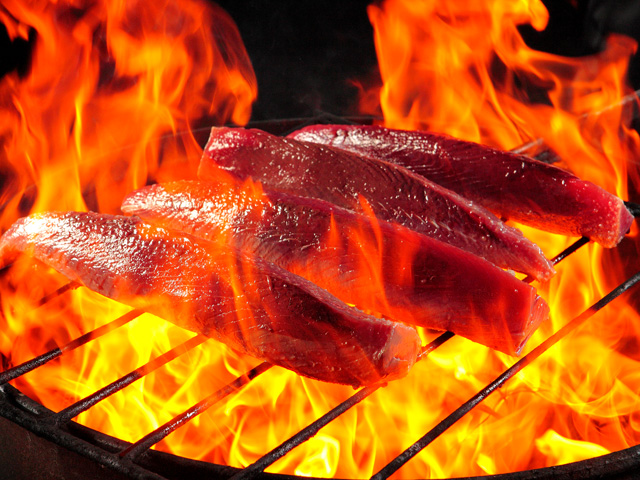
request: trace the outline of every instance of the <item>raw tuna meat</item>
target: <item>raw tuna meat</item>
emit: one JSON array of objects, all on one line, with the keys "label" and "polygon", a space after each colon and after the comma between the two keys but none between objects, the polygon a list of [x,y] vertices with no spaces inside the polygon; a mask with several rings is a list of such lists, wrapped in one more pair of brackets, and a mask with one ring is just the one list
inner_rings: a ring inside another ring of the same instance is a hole
[{"label": "raw tuna meat", "polygon": [[250,252],[312,281],[344,301],[366,311],[380,312],[385,317],[438,330],[448,330],[477,342],[513,355],[518,354],[529,337],[548,313],[547,306],[534,289],[484,259],[396,224],[371,219],[318,199],[300,197],[281,192],[261,191],[259,185],[219,182],[181,182],[148,186],[129,195],[121,206],[125,213],[137,215],[152,224],[179,230],[208,239],[225,239],[239,249]]},{"label": "raw tuna meat", "polygon": [[240,179],[251,178],[264,184],[266,188],[325,200],[341,207],[361,212],[370,208],[379,219],[395,221],[409,228],[483,257],[499,266],[530,274],[539,279],[548,279],[555,271],[537,246],[528,240],[517,230],[507,226],[494,215],[457,194],[400,167],[386,162],[359,156],[330,147],[278,137],[258,130],[222,127],[213,129],[202,159],[198,173],[201,179],[215,179],[227,172]]},{"label": "raw tuna meat", "polygon": [[573,236],[586,236],[606,247],[615,247],[629,230],[633,218],[620,199],[590,182],[581,180],[567,171],[524,156],[445,136],[426,132],[394,130],[376,126],[316,125],[304,128],[290,135],[292,139],[327,145],[400,165],[472,200],[501,216],[548,231]]},{"label": "raw tuna meat", "polygon": [[358,386],[405,375],[416,360],[420,347],[420,340],[414,328],[368,315],[345,304],[313,284],[261,259],[244,256],[220,245],[146,224],[137,218],[90,213],[70,212],[39,214],[18,220],[0,239],[0,264],[5,265],[21,252],[25,252],[54,268],[72,280],[108,297],[167,319],[182,327],[217,339],[237,350],[316,379]]}]

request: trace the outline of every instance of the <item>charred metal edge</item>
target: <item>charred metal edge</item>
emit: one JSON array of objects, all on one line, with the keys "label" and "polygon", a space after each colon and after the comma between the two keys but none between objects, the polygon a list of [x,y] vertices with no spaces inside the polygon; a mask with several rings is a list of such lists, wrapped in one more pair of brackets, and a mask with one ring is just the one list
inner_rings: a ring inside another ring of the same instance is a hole
[{"label": "charred metal edge", "polygon": [[[238,468],[185,458],[169,453],[152,450],[147,452],[138,459],[135,464],[124,464],[115,454],[130,444],[126,442],[70,421],[68,430],[52,429],[47,433],[31,432],[43,439],[43,444],[58,452],[73,452],[106,467],[108,473],[100,478],[111,479],[119,473],[123,477],[136,480],[206,480],[215,479],[226,480],[242,470]],[[559,466],[536,469],[508,474],[461,478],[457,480],[600,480],[606,478],[610,480],[636,480],[640,461],[640,446],[636,446],[591,459]],[[28,425],[32,422],[39,422],[38,417],[51,415],[53,413],[37,402],[27,397],[10,385],[0,386],[0,416],[27,436],[31,433]],[[258,477],[262,480],[300,480],[296,476],[262,472]],[[50,472],[61,476],[51,478],[62,478],[66,471],[56,471],[57,465],[46,465]],[[10,441],[19,443],[23,440],[13,435]],[[310,480],[329,480],[321,477],[310,477]],[[61,441],[60,436],[72,436]],[[27,441],[31,443],[34,437],[27,437]],[[37,478],[21,476],[16,478]],[[0,421],[0,431],[4,427]]]},{"label": "charred metal edge", "polygon": [[528,365],[534,361],[551,347],[611,302],[640,282],[640,271],[619,285],[582,313],[573,319],[539,345],[491,382],[479,392],[444,419],[431,430],[384,467],[379,472],[372,476],[370,480],[385,480],[437,438],[466,414],[474,408],[498,388]]},{"label": "charred metal edge", "polygon": [[130,463],[119,461],[118,456],[102,446],[91,444],[68,430],[62,430],[56,426],[41,420],[54,412],[31,400],[9,384],[0,386],[0,415],[33,433],[92,460],[111,469],[135,479],[166,480],[166,478],[144,470]]},{"label": "charred metal edge", "polygon": [[[62,428],[54,423],[45,421],[56,414],[9,384],[0,386],[0,416],[27,432],[32,433],[56,446],[80,455],[128,478],[136,480],[177,480],[192,479],[229,478],[240,469],[236,468],[188,459],[164,452],[146,451],[138,458],[134,459],[120,456],[121,452],[132,446],[129,442],[107,435],[71,421]],[[296,479],[294,476],[278,475],[279,480]],[[265,478],[277,477],[266,473]],[[166,477],[164,470],[170,473]],[[191,472],[187,477],[184,472]],[[47,466],[52,469],[56,466]]]}]

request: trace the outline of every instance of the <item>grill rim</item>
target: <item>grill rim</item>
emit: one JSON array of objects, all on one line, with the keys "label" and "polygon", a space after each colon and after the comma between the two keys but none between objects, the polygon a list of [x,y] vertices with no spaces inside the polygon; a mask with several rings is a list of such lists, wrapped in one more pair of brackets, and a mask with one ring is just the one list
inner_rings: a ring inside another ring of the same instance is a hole
[{"label": "grill rim", "polygon": [[[26,396],[10,384],[0,385],[0,416],[20,428],[24,435],[23,440],[12,436],[10,442],[27,441],[31,433],[45,440],[51,449],[62,449],[68,452],[78,454],[108,468],[110,475],[118,473],[126,478],[137,480],[184,480],[212,478],[228,479],[243,469],[188,458],[165,452],[154,450],[147,451],[131,464],[124,463],[118,464],[116,452],[131,444],[71,421],[65,430],[57,429],[57,433],[44,435],[40,432],[33,432],[23,423],[29,419],[44,417],[55,414],[36,401]],[[590,459],[563,465],[495,475],[468,477],[455,477],[459,480],[578,480],[615,479],[620,480],[637,478],[637,472],[640,465],[640,444],[626,449]],[[290,475],[261,472],[256,478],[267,480],[298,480],[302,477]],[[65,465],[61,463],[57,465],[47,465],[50,478],[65,478],[66,471],[56,471],[56,467]],[[63,436],[73,437],[79,451],[74,450],[59,442]],[[311,480],[330,480],[324,477],[307,477]],[[0,437],[4,437],[4,429],[0,421]],[[4,463],[8,460],[0,454],[0,459]],[[35,472],[19,472],[31,475]],[[38,469],[37,458],[34,467]]]}]

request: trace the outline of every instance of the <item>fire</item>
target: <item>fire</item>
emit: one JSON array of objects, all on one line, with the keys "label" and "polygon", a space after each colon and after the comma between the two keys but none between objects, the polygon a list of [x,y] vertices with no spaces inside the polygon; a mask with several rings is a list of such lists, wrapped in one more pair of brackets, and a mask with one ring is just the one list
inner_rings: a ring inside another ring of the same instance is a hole
[{"label": "fire", "polygon": [[[232,20],[219,8],[194,0],[183,2],[20,2],[12,0],[0,7],[0,17],[13,39],[37,33],[30,69],[24,77],[12,72],[0,81],[0,166],[6,178],[0,193],[2,230],[29,212],[56,210],[93,210],[117,214],[123,196],[147,183],[194,178],[202,150],[195,133],[200,125],[247,122],[257,93],[252,67]],[[388,127],[428,129],[508,149],[541,137],[569,169],[624,198],[640,189],[637,170],[627,159],[640,157],[640,138],[627,126],[630,108],[613,107],[630,93],[623,82],[627,59],[637,46],[626,37],[612,36],[601,54],[573,60],[531,50],[516,29],[526,23],[541,31],[549,18],[541,1],[499,2],[492,0],[462,2],[389,0],[369,7],[383,83],[379,91],[366,93],[362,111],[382,110]],[[493,474],[561,464],[640,444],[638,356],[639,320],[635,305],[619,300],[537,360],[398,472],[400,478],[418,478]],[[328,425],[319,434],[270,467],[269,472],[361,479],[374,473],[514,362],[513,358],[456,337],[417,364],[407,378],[393,382]],[[236,466],[247,466],[351,395],[352,388],[320,383],[276,367],[164,439],[156,448],[197,459]],[[128,441],[135,441],[259,363],[211,339],[75,418],[78,422]],[[0,345],[3,363],[16,365],[125,314],[130,309],[79,287],[38,307],[38,300],[66,283],[58,273],[23,258],[0,279],[3,312]],[[121,328],[20,378],[14,385],[55,411],[61,410],[194,335],[146,313]],[[558,266],[558,276],[537,288],[552,308],[552,316],[529,341],[529,351],[637,269],[638,243],[635,233],[613,251],[590,244]],[[573,240],[524,228],[523,232],[552,257]],[[381,239],[375,235],[360,238],[361,245],[375,253]],[[245,185],[251,195],[260,196],[259,186]],[[424,343],[436,337],[433,332],[422,331]]]},{"label": "fire", "polygon": [[[30,30],[35,30],[36,38],[29,74],[20,79],[16,73],[4,77],[0,90],[5,170],[8,177],[2,200],[11,202],[13,208],[5,209],[2,223],[6,227],[23,195],[33,195],[34,211],[58,209],[77,210],[90,209],[116,213],[123,195],[150,179],[162,180],[180,168],[186,176],[195,174],[200,148],[190,131],[199,121],[247,123],[256,93],[256,81],[249,59],[233,22],[221,9],[198,2],[56,2],[40,1],[23,5],[19,2],[6,2],[0,16],[12,36],[27,37]],[[166,142],[158,142],[160,136],[170,134]]]}]

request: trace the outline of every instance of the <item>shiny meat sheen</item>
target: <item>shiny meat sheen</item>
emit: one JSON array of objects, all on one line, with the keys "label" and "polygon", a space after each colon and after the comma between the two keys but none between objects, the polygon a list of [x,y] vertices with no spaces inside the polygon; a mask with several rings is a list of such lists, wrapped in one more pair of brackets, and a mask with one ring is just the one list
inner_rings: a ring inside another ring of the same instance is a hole
[{"label": "shiny meat sheen", "polygon": [[[537,246],[528,240],[517,230],[507,226],[494,215],[457,194],[400,167],[381,161],[362,157],[330,147],[277,137],[255,129],[213,128],[198,171],[200,179],[216,179],[221,169],[241,179],[251,178],[264,184],[266,188],[325,200],[341,207],[361,212],[371,208],[378,219],[394,221],[414,230],[483,257],[499,266],[530,274],[539,279],[547,279],[554,274],[554,269]],[[363,198],[369,206],[363,205]]]},{"label": "shiny meat sheen", "polygon": [[248,251],[312,281],[346,302],[366,310],[380,312],[386,317],[438,330],[448,330],[477,342],[510,354],[518,354],[526,341],[547,315],[549,309],[533,288],[479,257],[401,226],[382,221],[372,224],[368,218],[320,200],[271,191],[260,192],[233,183],[183,181],[145,187],[127,196],[121,206],[125,213],[139,216],[149,223],[179,230],[208,239],[225,238],[240,249]]},{"label": "shiny meat sheen", "polygon": [[586,236],[606,247],[615,247],[630,228],[633,218],[620,199],[590,182],[581,180],[569,172],[527,157],[446,136],[426,132],[394,130],[376,126],[316,125],[304,128],[289,135],[293,139],[327,145],[400,165],[472,200],[501,216],[548,231],[572,236]]},{"label": "shiny meat sheen", "polygon": [[237,350],[312,378],[357,386],[405,375],[415,361],[420,347],[420,340],[415,329],[394,322],[376,318],[348,306],[313,284],[261,259],[253,259],[216,244],[146,224],[137,218],[90,213],[67,212],[40,214],[24,218],[15,223],[0,239],[0,262],[5,265],[21,252],[26,252],[68,277],[107,297],[160,316],[182,327],[217,339]]}]

